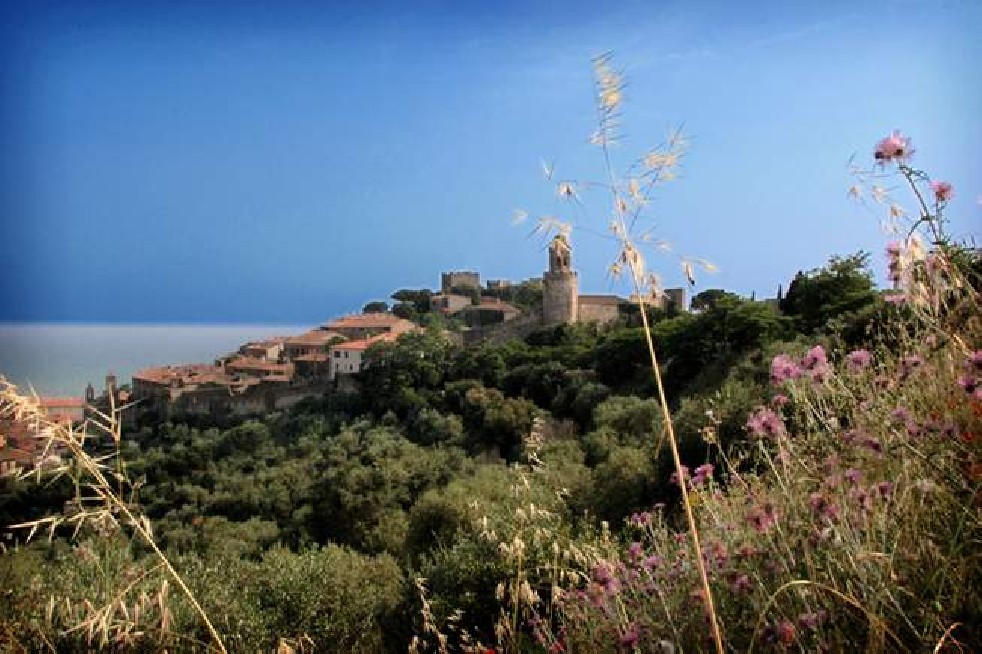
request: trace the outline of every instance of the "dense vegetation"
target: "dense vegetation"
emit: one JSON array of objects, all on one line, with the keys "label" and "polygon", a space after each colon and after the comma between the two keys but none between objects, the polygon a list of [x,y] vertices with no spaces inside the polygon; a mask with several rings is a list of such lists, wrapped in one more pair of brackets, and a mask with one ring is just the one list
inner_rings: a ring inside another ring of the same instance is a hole
[{"label": "dense vegetation", "polygon": [[[183,576],[230,650],[288,648],[327,651],[404,651],[409,646],[462,648],[477,642],[530,651],[650,650],[662,640],[698,650],[699,613],[680,608],[700,599],[678,537],[679,482],[665,448],[655,449],[661,430],[644,337],[635,313],[612,326],[561,325],[503,345],[453,346],[436,328],[372,348],[356,393],[332,394],[285,412],[223,429],[165,423],[124,436],[121,453],[134,505],[151,520],[156,541]],[[796,276],[781,301],[754,301],[715,289],[697,295],[692,313],[650,315],[680,443],[712,537],[705,546],[722,596],[718,599],[732,647],[840,649],[850,637],[874,650],[930,642],[952,623],[978,624],[980,606],[960,584],[978,582],[977,551],[964,550],[977,523],[961,512],[978,483],[958,473],[978,427],[978,399],[957,392],[952,378],[963,364],[952,339],[913,349],[920,334],[905,308],[887,305],[874,285],[861,253]],[[205,649],[210,638],[184,597],[169,590],[151,551],[109,521],[56,528],[53,540],[23,545],[9,536],[0,564],[0,641],[16,648],[86,651],[92,644],[133,649]],[[60,511],[75,495],[71,483],[6,479],[0,481],[0,524],[12,525]],[[820,383],[791,378],[778,397],[773,390],[775,354],[804,352],[818,343],[801,365]],[[915,466],[905,448],[887,424],[918,432]],[[800,578],[817,585],[809,592],[788,593],[780,583]],[[876,363],[852,366],[846,352],[865,351]],[[876,529],[858,531],[850,501]],[[785,430],[797,434],[793,442],[765,438]],[[929,610],[910,593],[933,593]],[[664,631],[666,607],[672,612],[674,634]],[[829,420],[843,437],[829,439]],[[961,640],[979,637],[962,626]],[[877,545],[850,542],[861,535]]]}]

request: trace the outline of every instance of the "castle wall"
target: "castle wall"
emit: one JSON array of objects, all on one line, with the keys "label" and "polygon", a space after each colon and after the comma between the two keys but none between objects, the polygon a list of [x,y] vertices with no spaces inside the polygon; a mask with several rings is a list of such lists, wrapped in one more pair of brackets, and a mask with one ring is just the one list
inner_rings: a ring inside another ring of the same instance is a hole
[{"label": "castle wall", "polygon": [[471,271],[450,271],[441,274],[441,289],[442,293],[450,293],[453,288],[470,287],[480,289],[481,286],[479,273]]},{"label": "castle wall", "polygon": [[617,320],[619,315],[619,299],[615,296],[579,296],[578,303],[577,322],[595,322],[603,324]]},{"label": "castle wall", "polygon": [[522,340],[534,331],[542,327],[542,316],[536,310],[514,319],[500,324],[474,328],[464,331],[461,335],[463,345],[473,345],[485,340],[494,344],[502,344],[513,339]]}]

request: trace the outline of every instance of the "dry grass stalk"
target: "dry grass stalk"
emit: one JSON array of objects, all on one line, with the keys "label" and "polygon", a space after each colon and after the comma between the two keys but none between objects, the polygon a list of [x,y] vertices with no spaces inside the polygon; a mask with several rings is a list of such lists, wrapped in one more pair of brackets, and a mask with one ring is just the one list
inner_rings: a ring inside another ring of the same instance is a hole
[{"label": "dry grass stalk", "polygon": [[[684,480],[684,470],[668,404],[647,313],[651,300],[660,298],[661,290],[657,275],[649,273],[639,244],[651,241],[649,231],[636,235],[639,218],[656,186],[675,178],[678,165],[684,153],[686,144],[680,130],[671,133],[665,144],[650,151],[630,168],[626,180],[619,179],[612,164],[611,147],[619,142],[620,110],[624,95],[623,74],[612,67],[612,55],[605,53],[593,59],[596,109],[598,129],[589,141],[601,148],[606,178],[604,182],[592,184],[609,190],[615,215],[608,228],[619,244],[619,252],[610,269],[614,277],[629,273],[638,302],[652,370],[655,378],[659,404],[665,428],[655,447],[655,457],[666,437],[672,453],[677,477]],[[723,639],[708,577],[702,557],[699,533],[686,483],[679,483],[689,532],[715,645],[718,654],[724,653]],[[553,231],[568,235],[572,225],[551,217],[539,220],[539,231]],[[576,187],[569,181],[561,183],[557,192],[562,197],[579,202],[579,196],[571,191]],[[694,283],[694,262],[683,258],[680,263],[684,275],[690,284]],[[695,260],[708,273],[716,269],[710,262]],[[656,246],[663,251],[669,248],[660,241]]]},{"label": "dry grass stalk", "polygon": [[[10,529],[24,529],[28,531],[27,540],[32,539],[41,528],[46,528],[50,540],[61,525],[74,525],[73,536],[85,523],[99,528],[127,526],[152,550],[170,579],[176,584],[205,624],[215,648],[223,654],[226,650],[219,634],[185,582],[155,541],[150,522],[124,497],[126,486],[133,488],[126,477],[119,451],[122,434],[121,412],[129,407],[118,407],[111,401],[108,414],[93,408],[92,415],[79,427],[52,422],[41,409],[38,398],[24,396],[13,383],[0,376],[0,415],[26,425],[42,444],[42,454],[34,471],[23,472],[21,476],[36,475],[39,480],[44,475],[69,476],[75,484],[76,492],[74,504],[78,509],[70,515],[56,515],[25,523],[10,525]],[[101,609],[93,609],[87,618],[75,627],[93,637],[98,626],[105,635],[110,618],[120,610],[121,597]],[[90,426],[112,439],[116,451],[105,456],[95,456],[85,448],[92,435],[88,431]],[[166,603],[166,586],[156,600]],[[109,464],[115,458],[115,468]],[[124,616],[128,609],[123,605]]]}]

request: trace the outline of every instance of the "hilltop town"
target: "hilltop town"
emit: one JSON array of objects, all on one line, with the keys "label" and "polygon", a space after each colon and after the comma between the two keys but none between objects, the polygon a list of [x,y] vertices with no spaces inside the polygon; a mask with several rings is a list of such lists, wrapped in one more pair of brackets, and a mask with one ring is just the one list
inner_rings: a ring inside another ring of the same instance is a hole
[{"label": "hilltop town", "polygon": [[[615,322],[633,301],[613,295],[580,295],[578,275],[572,264],[572,249],[566,235],[556,235],[548,246],[548,266],[542,277],[515,283],[507,280],[488,280],[483,286],[479,271],[451,271],[441,273],[439,292],[403,289],[392,294],[397,303],[368,302],[361,313],[342,316],[302,333],[246,342],[233,353],[221,355],[212,361],[150,367],[137,371],[128,384],[119,382],[113,373],[106,376],[104,389],[99,395],[90,383],[83,398],[39,398],[43,410],[60,422],[81,422],[89,408],[107,412],[113,408],[128,407],[121,415],[126,429],[142,423],[194,418],[216,421],[247,418],[289,408],[305,399],[355,388],[355,377],[366,365],[365,352],[374,345],[393,342],[402,335],[434,327],[460,346],[525,337],[534,330],[554,325],[592,322],[606,325]],[[30,429],[7,424],[7,446],[0,445],[0,473],[36,466],[40,454],[31,448]],[[656,306],[687,311],[686,289],[680,288],[667,290],[654,299]]]}]

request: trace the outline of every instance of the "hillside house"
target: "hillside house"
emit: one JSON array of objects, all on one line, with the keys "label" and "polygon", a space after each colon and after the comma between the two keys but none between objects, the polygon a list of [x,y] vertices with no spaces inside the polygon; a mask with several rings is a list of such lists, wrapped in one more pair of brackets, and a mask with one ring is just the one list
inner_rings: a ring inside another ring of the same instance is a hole
[{"label": "hillside house", "polygon": [[338,332],[322,329],[314,329],[303,334],[285,339],[283,353],[284,359],[294,360],[300,357],[311,354],[327,354],[331,344],[344,339],[346,337]]},{"label": "hillside house", "polygon": [[345,316],[327,323],[323,328],[328,331],[337,333],[352,340],[364,339],[381,334],[391,334],[397,336],[417,328],[413,322],[396,316],[390,313],[364,313]]}]

